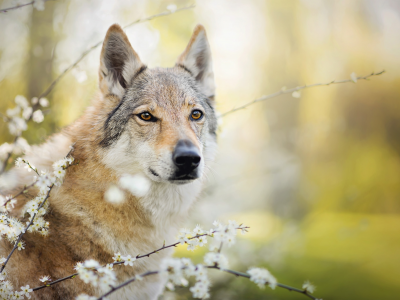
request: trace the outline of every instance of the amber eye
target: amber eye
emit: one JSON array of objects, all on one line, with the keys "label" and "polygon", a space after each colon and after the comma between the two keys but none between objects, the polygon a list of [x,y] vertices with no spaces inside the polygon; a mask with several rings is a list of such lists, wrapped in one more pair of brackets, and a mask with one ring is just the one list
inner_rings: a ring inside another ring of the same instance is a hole
[{"label": "amber eye", "polygon": [[191,115],[191,118],[194,120],[199,120],[203,117],[203,113],[199,110],[194,110]]},{"label": "amber eye", "polygon": [[141,113],[137,116],[141,117],[139,118],[145,121],[153,121],[153,122],[157,120],[157,119],[148,112],[144,112],[142,113]]}]

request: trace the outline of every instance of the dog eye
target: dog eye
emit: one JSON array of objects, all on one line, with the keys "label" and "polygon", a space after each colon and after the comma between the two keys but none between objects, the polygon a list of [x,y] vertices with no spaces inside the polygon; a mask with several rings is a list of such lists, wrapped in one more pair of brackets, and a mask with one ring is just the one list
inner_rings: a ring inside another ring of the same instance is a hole
[{"label": "dog eye", "polygon": [[145,121],[151,122],[155,122],[157,119],[152,115],[148,112],[143,112],[139,114],[138,113],[139,118]]},{"label": "dog eye", "polygon": [[191,115],[191,117],[192,119],[197,121],[201,119],[203,117],[203,113],[199,110],[194,110]]}]

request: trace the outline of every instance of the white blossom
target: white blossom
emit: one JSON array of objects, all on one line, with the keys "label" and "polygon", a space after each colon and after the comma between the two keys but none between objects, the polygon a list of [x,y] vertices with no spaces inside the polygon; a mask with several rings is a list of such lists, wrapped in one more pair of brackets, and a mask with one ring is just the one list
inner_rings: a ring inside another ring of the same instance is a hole
[{"label": "white blossom", "polygon": [[352,72],[350,75],[351,80],[355,83],[357,83],[357,76],[355,72]]},{"label": "white blossom", "polygon": [[80,269],[84,267],[83,266],[82,262],[77,262],[74,268],[74,270],[78,271],[78,273]]},{"label": "white blossom", "polygon": [[200,236],[198,239],[198,246],[202,247],[203,246],[206,244],[207,244],[207,237],[205,236]]},{"label": "white blossom", "polygon": [[210,296],[208,292],[208,286],[202,282],[196,282],[196,284],[192,287],[190,289],[191,293],[192,291],[193,298],[205,299],[210,297],[208,296]]},{"label": "white blossom", "polygon": [[40,98],[39,103],[42,107],[48,107],[49,103],[49,101],[45,98]]},{"label": "white blossom", "polygon": [[292,97],[296,98],[300,98],[301,96],[301,92],[299,91],[295,91],[292,93]]},{"label": "white blossom", "polygon": [[51,281],[51,280],[50,276],[42,276],[39,280],[44,283]]},{"label": "white blossom", "polygon": [[23,118],[19,117],[13,117],[8,123],[9,130],[12,135],[19,135],[23,130],[24,132],[27,128],[27,126],[26,122]]},{"label": "white blossom", "polygon": [[307,282],[306,280],[302,286],[303,289],[309,293],[313,293],[315,290],[316,289],[314,285],[310,283],[311,282],[307,280]]},{"label": "white blossom", "polygon": [[217,265],[218,267],[222,269],[226,269],[228,266],[228,261],[226,257],[223,254],[214,252],[208,252],[204,257],[204,261],[206,265],[211,266]]},{"label": "white blossom", "polygon": [[51,187],[52,182],[48,176],[39,176],[39,177],[36,182],[35,185],[36,186],[41,190],[43,190],[47,191],[47,189],[50,185]]},{"label": "white blossom", "polygon": [[[0,274],[0,281],[2,281],[6,280],[7,274],[6,270],[3,270]],[[2,265],[5,261],[5,260],[1,263]],[[1,296],[1,291],[0,294]]]},{"label": "white blossom", "polygon": [[20,167],[24,162],[22,158],[21,159],[20,157],[16,159],[15,163],[16,167]]},{"label": "white blossom", "polygon": [[21,242],[18,242],[17,246],[19,251],[25,249],[25,243],[23,241],[19,241]]},{"label": "white blossom", "polygon": [[79,277],[82,281],[86,283],[91,284],[96,287],[97,287],[98,283],[98,278],[94,272],[90,270],[84,269],[86,268],[82,268],[78,270],[79,276]]},{"label": "white blossom", "polygon": [[267,270],[262,268],[252,268],[247,271],[247,272],[250,276],[250,280],[257,284],[260,288],[264,288],[266,283],[267,284],[273,289],[275,289],[277,282],[276,278]]},{"label": "white blossom", "polygon": [[74,70],[73,68],[71,72],[72,74],[76,79],[78,83],[81,83],[86,81],[87,79],[87,75],[85,71],[84,70],[80,70],[76,68]]},{"label": "white blossom", "polygon": [[189,240],[187,236],[186,237],[186,233],[180,232],[178,236],[178,242],[183,245],[184,244],[189,242]]},{"label": "white blossom", "polygon": [[188,245],[187,250],[192,251],[194,251],[198,245],[199,242],[197,238],[191,238],[193,239],[189,239],[187,242]]},{"label": "white blossom", "polygon": [[118,204],[124,201],[125,200],[125,196],[123,191],[121,189],[114,185],[113,185],[108,188],[109,189],[105,192],[104,196],[106,200],[107,201],[113,204]]},{"label": "white blossom", "polygon": [[119,183],[122,188],[127,190],[133,195],[138,197],[142,197],[146,195],[150,189],[151,183],[149,179],[142,175],[139,174],[135,175],[124,175],[120,178]]},{"label": "white blossom", "polygon": [[0,147],[0,160],[5,160],[9,154],[9,153],[13,151],[13,147],[12,144],[7,143],[3,143]]},{"label": "white blossom", "polygon": [[208,280],[207,274],[207,270],[204,266],[199,264],[200,265],[197,265],[192,273],[193,276],[195,276],[197,281],[204,281]]},{"label": "white blossom", "polygon": [[10,299],[24,299],[24,295],[22,294],[24,294],[21,290],[21,292],[14,291],[16,292],[8,294],[13,298]]},{"label": "white blossom", "polygon": [[31,109],[33,108],[29,106],[25,108],[24,109],[22,115],[25,120],[27,120],[31,117],[33,109]]},{"label": "white blossom", "polygon": [[176,11],[177,7],[177,5],[175,4],[171,4],[167,6],[167,10],[168,10],[172,13],[174,13]]},{"label": "white blossom", "polygon": [[21,290],[21,295],[28,297],[26,298],[31,298],[30,293],[33,292],[33,288],[32,290],[29,285],[25,285],[27,286],[22,286],[21,288],[22,292]]},{"label": "white blossom", "polygon": [[233,245],[235,242],[237,231],[239,227],[239,226],[236,221],[229,220],[228,225],[225,225],[216,221],[212,224],[216,227],[212,235],[213,235],[214,238],[212,243],[210,244],[209,248],[212,252],[213,251],[219,248],[221,243],[223,243],[229,246]]},{"label": "white blossom", "polygon": [[21,108],[18,106],[15,107],[11,109],[7,109],[6,111],[6,115],[11,118],[18,116],[21,112]]},{"label": "white blossom", "polygon": [[212,223],[214,227],[218,228],[221,224],[219,221],[216,220]]},{"label": "white blossom", "polygon": [[53,173],[55,177],[61,181],[64,179],[66,172],[64,169],[58,169],[53,172]]},{"label": "white blossom", "polygon": [[83,267],[86,268],[96,268],[100,267],[100,265],[96,260],[92,259],[88,260],[83,263]]},{"label": "white blossom", "polygon": [[26,140],[25,138],[19,137],[16,142],[15,145],[14,150],[14,154],[18,154],[17,155],[25,152],[29,150],[30,150],[30,146]]},{"label": "white blossom", "polygon": [[144,278],[140,275],[139,274],[135,275],[135,280],[140,281],[144,280],[142,279]]},{"label": "white blossom", "polygon": [[119,262],[123,260],[122,258],[122,254],[121,256],[120,252],[117,253],[116,254],[115,252],[114,257],[111,258],[115,261],[113,262]]},{"label": "white blossom", "polygon": [[36,110],[33,114],[32,116],[32,120],[37,123],[41,123],[44,119],[44,116],[41,110]]},{"label": "white blossom", "polygon": [[163,260],[162,259],[160,266],[161,273],[166,274],[169,281],[170,280],[173,284],[178,285],[183,285],[187,283],[186,279],[184,277],[183,272],[183,268],[184,266],[181,260],[176,258],[167,258]]},{"label": "white blossom", "polygon": [[203,230],[202,230],[200,225],[198,225],[194,228],[193,233],[194,236],[198,235],[203,234]]},{"label": "white blossom", "polygon": [[24,96],[18,95],[15,98],[15,102],[19,107],[24,108],[28,107],[29,105],[29,104],[27,100]]},{"label": "white blossom", "polygon": [[137,259],[135,257],[131,257],[131,255],[126,255],[128,256],[123,256],[122,259],[124,261],[124,265],[127,266],[127,265],[132,266],[133,266],[133,262]]},{"label": "white blossom", "polygon": [[97,269],[99,278],[98,280],[98,284],[101,290],[106,291],[110,289],[110,286],[114,285],[116,281],[116,276],[113,270],[112,264],[108,264],[104,267],[101,267]]}]

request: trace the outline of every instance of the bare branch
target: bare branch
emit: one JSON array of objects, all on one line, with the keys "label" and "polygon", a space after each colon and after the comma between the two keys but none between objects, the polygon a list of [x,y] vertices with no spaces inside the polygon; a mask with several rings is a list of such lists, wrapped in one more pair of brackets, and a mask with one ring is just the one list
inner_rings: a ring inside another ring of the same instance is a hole
[{"label": "bare branch", "polygon": [[[304,290],[292,287],[284,284],[278,283],[277,282],[277,286],[284,289],[302,294],[314,300],[318,300],[319,299],[315,297],[308,293],[307,290]],[[97,300],[101,300],[108,296],[114,292],[137,280],[136,276],[132,278],[115,287],[111,287],[110,291],[97,298]],[[250,279],[250,275],[249,274],[236,271],[227,269],[222,269],[219,267],[215,265],[216,266],[207,266],[203,265],[203,267],[211,269],[215,269],[235,275],[235,276]],[[149,271],[139,275],[141,278],[160,273],[160,271]]]},{"label": "bare branch", "polygon": [[26,193],[27,192],[29,188],[33,187],[36,183],[38,181],[36,181],[31,184],[27,186],[25,185],[23,189],[20,192],[8,199],[7,200],[3,205],[5,208],[9,202],[21,195]]},{"label": "bare branch", "polygon": [[[102,45],[103,41],[103,39],[92,46],[84,52],[82,54],[76,61],[65,69],[49,86],[38,98],[46,97],[52,90],[59,81],[71,70],[79,64],[88,54],[101,45]],[[174,14],[178,12],[194,8],[195,6],[194,4],[192,5],[180,8],[174,11],[168,11],[147,17],[145,18],[139,19],[128,24],[123,27],[125,29],[134,25],[152,20],[153,19],[170,15]]]},{"label": "bare branch", "polygon": [[[33,1],[23,4],[19,4],[13,7],[6,8],[2,9],[0,9],[0,13],[7,13],[8,11],[15,10],[19,8],[20,8],[32,5],[36,2],[38,1],[36,0],[34,1]],[[44,0],[44,2],[50,1],[52,0]]]},{"label": "bare branch", "polygon": [[[130,279],[115,287],[111,287],[111,290],[98,298],[97,299],[97,300],[101,300],[108,296],[117,290],[124,287],[129,284],[137,280],[137,279],[138,278],[134,277]],[[140,277],[146,277],[152,275],[158,274],[160,272],[158,271],[150,271],[140,274]]]},{"label": "bare branch", "polygon": [[[216,266],[206,266],[207,268],[212,269],[218,269],[218,270],[232,274],[238,277],[242,277],[250,279],[250,275],[249,274],[236,271],[228,269],[221,269],[220,267]],[[305,295],[312,299],[317,300],[319,300],[317,298],[311,295],[306,291],[308,290],[304,290],[292,287],[284,284],[278,283],[277,282],[277,286],[288,290],[291,291],[297,292]]]},{"label": "bare branch", "polygon": [[6,8],[2,9],[0,9],[0,13],[7,13],[8,11],[17,9],[22,7],[29,6],[33,4],[34,4],[35,1],[31,1],[31,2],[23,4],[19,4],[13,7]]},{"label": "bare branch", "polygon": [[[176,247],[181,243],[179,242],[178,242],[165,246],[165,242],[164,240],[163,246],[153,251],[146,254],[136,256],[136,260],[142,258],[149,257],[150,255],[158,253],[158,252],[172,247]],[[79,273],[75,273],[65,277],[48,283],[42,286],[37,287],[32,289],[34,290],[33,291],[39,290],[48,287],[52,285],[66,280],[75,278],[78,274]],[[198,235],[188,238],[189,240],[197,238],[204,236],[210,236],[209,234],[206,233]],[[115,265],[120,265],[126,262],[124,261],[118,261],[120,262],[116,262],[110,263],[114,266]],[[237,229],[239,230],[251,228],[247,226],[239,226]],[[218,231],[214,231],[213,233],[217,232]]]},{"label": "bare branch", "polygon": [[[305,89],[320,86],[327,86],[333,84],[337,84],[353,82],[355,81],[352,79],[344,79],[346,80],[341,80],[337,81],[335,80],[325,83],[319,83],[308,85],[306,85],[294,88],[279,91],[256,99],[243,105],[226,112],[221,115],[220,117],[224,117],[227,115],[242,109],[244,109],[251,105],[255,104],[255,103],[264,101],[281,95],[286,94],[293,93],[293,92]],[[372,73],[368,75],[364,76],[357,77],[357,80],[367,80],[371,77],[373,76],[377,76],[382,74],[386,71],[384,69],[383,71],[376,73]]]}]

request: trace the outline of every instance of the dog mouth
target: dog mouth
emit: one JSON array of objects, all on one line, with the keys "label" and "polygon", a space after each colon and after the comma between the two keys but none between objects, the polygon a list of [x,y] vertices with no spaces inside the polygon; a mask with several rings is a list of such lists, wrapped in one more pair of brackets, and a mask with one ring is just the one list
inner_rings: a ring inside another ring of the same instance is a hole
[{"label": "dog mouth", "polygon": [[[201,176],[199,176],[197,171],[193,171],[189,173],[185,172],[178,172],[176,173],[172,176],[167,179],[170,182],[176,184],[181,184],[188,183],[199,178]],[[152,175],[161,179],[162,178],[157,172],[150,168],[149,167],[149,171]]]},{"label": "dog mouth", "polygon": [[169,180],[170,181],[174,183],[186,183],[194,180],[199,178],[199,175],[196,173],[198,172],[192,172],[188,173],[177,173],[173,175],[175,176],[170,177]]},{"label": "dog mouth", "polygon": [[160,177],[153,169],[149,168],[150,173],[155,176],[158,177]]}]

